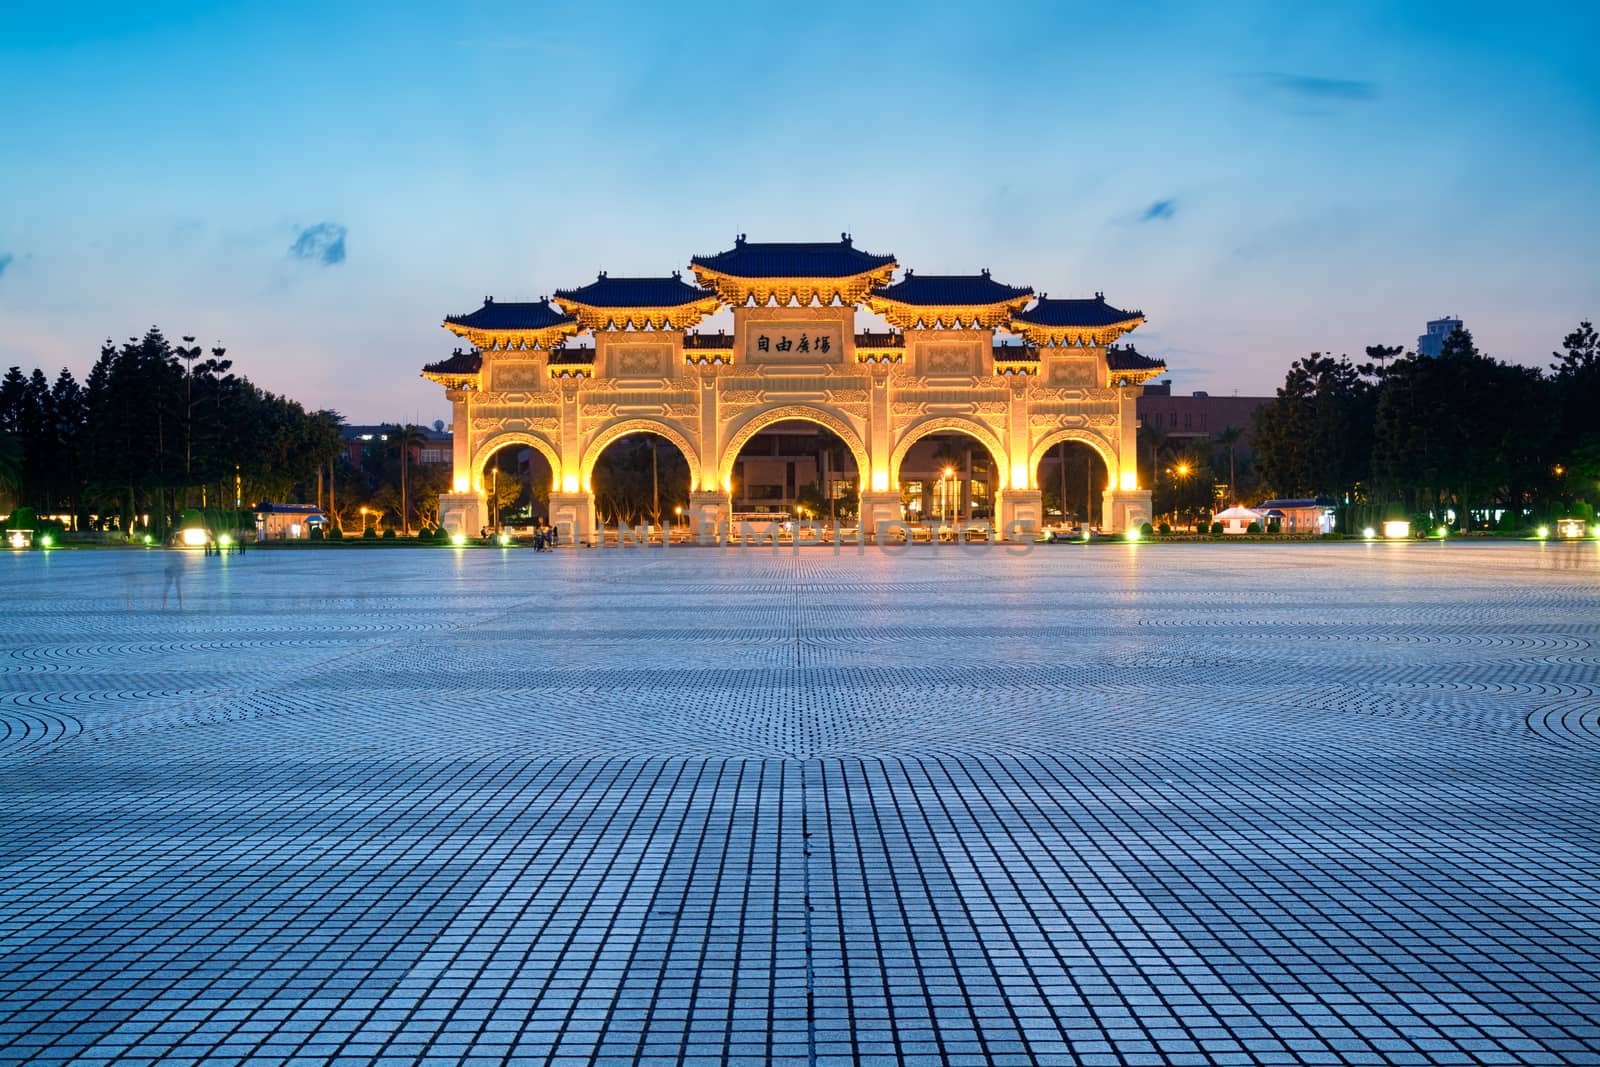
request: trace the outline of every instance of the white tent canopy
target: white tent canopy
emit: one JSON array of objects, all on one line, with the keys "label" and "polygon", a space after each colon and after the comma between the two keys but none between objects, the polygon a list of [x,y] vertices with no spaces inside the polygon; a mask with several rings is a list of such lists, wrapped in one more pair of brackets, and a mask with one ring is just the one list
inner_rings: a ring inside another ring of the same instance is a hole
[{"label": "white tent canopy", "polygon": [[1259,523],[1264,529],[1266,520],[1262,512],[1247,508],[1236,506],[1217,513],[1213,517],[1213,522],[1221,523],[1225,533],[1245,533],[1251,523]]}]

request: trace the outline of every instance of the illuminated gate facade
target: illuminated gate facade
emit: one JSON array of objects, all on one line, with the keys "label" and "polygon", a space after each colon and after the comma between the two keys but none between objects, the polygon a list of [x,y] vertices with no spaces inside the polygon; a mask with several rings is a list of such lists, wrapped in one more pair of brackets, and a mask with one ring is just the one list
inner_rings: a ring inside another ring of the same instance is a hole
[{"label": "illuminated gate facade", "polygon": [[[709,529],[728,520],[733,466],[743,445],[764,428],[788,420],[806,420],[833,431],[853,453],[861,481],[860,522],[867,536],[902,514],[897,472],[909,447],[928,434],[960,432],[977,439],[991,454],[1001,477],[995,512],[1001,528],[1021,523],[1038,530],[1043,518],[1036,472],[1043,453],[1062,440],[1086,444],[1106,463],[1102,527],[1114,532],[1150,519],[1150,491],[1137,483],[1135,402],[1145,382],[1167,368],[1113,342],[1145,321],[1142,313],[1111,307],[1100,293],[1089,299],[1052,299],[978,275],[900,277],[894,257],[860,251],[845,234],[838,243],[778,244],[738,240],[730,251],[690,259],[694,285],[679,277],[598,279],[531,304],[487,301],[476,312],[445,318],[444,326],[474,345],[422,371],[444,387],[453,407],[453,486],[439,504],[442,525],[473,534],[489,520],[483,473],[494,452],[510,444],[537,449],[551,466],[550,519],[586,543],[595,533],[591,475],[602,450],[624,435],[658,433],[681,449],[692,471],[690,517]],[[886,333],[857,333],[854,320],[859,306],[877,312],[896,328]],[[695,332],[696,325],[726,306],[734,312],[732,334]],[[996,343],[1002,333],[1019,343]]]}]

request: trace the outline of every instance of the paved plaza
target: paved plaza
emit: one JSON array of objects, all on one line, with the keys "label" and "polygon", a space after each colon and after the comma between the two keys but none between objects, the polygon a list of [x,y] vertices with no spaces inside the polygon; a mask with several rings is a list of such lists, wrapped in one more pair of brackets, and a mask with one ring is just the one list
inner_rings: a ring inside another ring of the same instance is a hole
[{"label": "paved plaza", "polygon": [[1600,545],[1527,544],[1120,545],[868,551],[265,550],[228,558],[117,551],[10,554],[0,564],[0,1059],[7,1063],[1048,1064],[1600,1064]]}]

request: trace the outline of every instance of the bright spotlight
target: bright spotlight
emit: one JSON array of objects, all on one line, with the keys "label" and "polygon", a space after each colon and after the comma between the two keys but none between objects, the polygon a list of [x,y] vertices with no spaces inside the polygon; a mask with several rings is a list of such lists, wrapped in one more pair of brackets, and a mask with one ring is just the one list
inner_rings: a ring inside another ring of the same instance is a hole
[{"label": "bright spotlight", "polygon": [[1372,527],[1368,526],[1363,529],[1362,533],[1364,538],[1370,540],[1376,538],[1376,530]]},{"label": "bright spotlight", "polygon": [[232,539],[228,534],[223,534],[218,536],[218,544],[222,547],[229,547],[232,543]]},{"label": "bright spotlight", "polygon": [[46,534],[41,537],[40,542],[41,546],[45,548],[49,548],[53,546],[54,541],[52,535]]},{"label": "bright spotlight", "polygon": [[1548,539],[1550,531],[1548,526],[1540,525],[1535,532],[1538,539]]},{"label": "bright spotlight", "polygon": [[197,547],[205,545],[208,539],[207,531],[202,528],[189,527],[184,529],[181,533],[181,539],[183,544],[190,547]]},{"label": "bright spotlight", "polygon": [[451,535],[450,540],[452,545],[456,547],[463,547],[466,543],[467,539],[464,533],[456,532]]},{"label": "bright spotlight", "polygon": [[1131,542],[1140,540],[1140,529],[1136,525],[1128,529],[1125,533],[1125,539]]}]

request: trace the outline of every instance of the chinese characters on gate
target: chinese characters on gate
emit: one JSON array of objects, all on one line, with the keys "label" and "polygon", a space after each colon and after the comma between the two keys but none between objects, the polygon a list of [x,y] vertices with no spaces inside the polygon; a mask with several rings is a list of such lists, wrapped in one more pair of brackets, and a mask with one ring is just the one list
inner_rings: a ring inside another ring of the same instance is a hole
[{"label": "chinese characters on gate", "polygon": [[794,351],[803,353],[815,350],[824,354],[831,350],[831,339],[827,336],[821,335],[810,339],[807,334],[801,333],[797,342],[792,341],[787,334],[779,335],[779,339],[774,344],[766,333],[757,336],[757,350],[761,352],[777,351],[782,352]]}]

